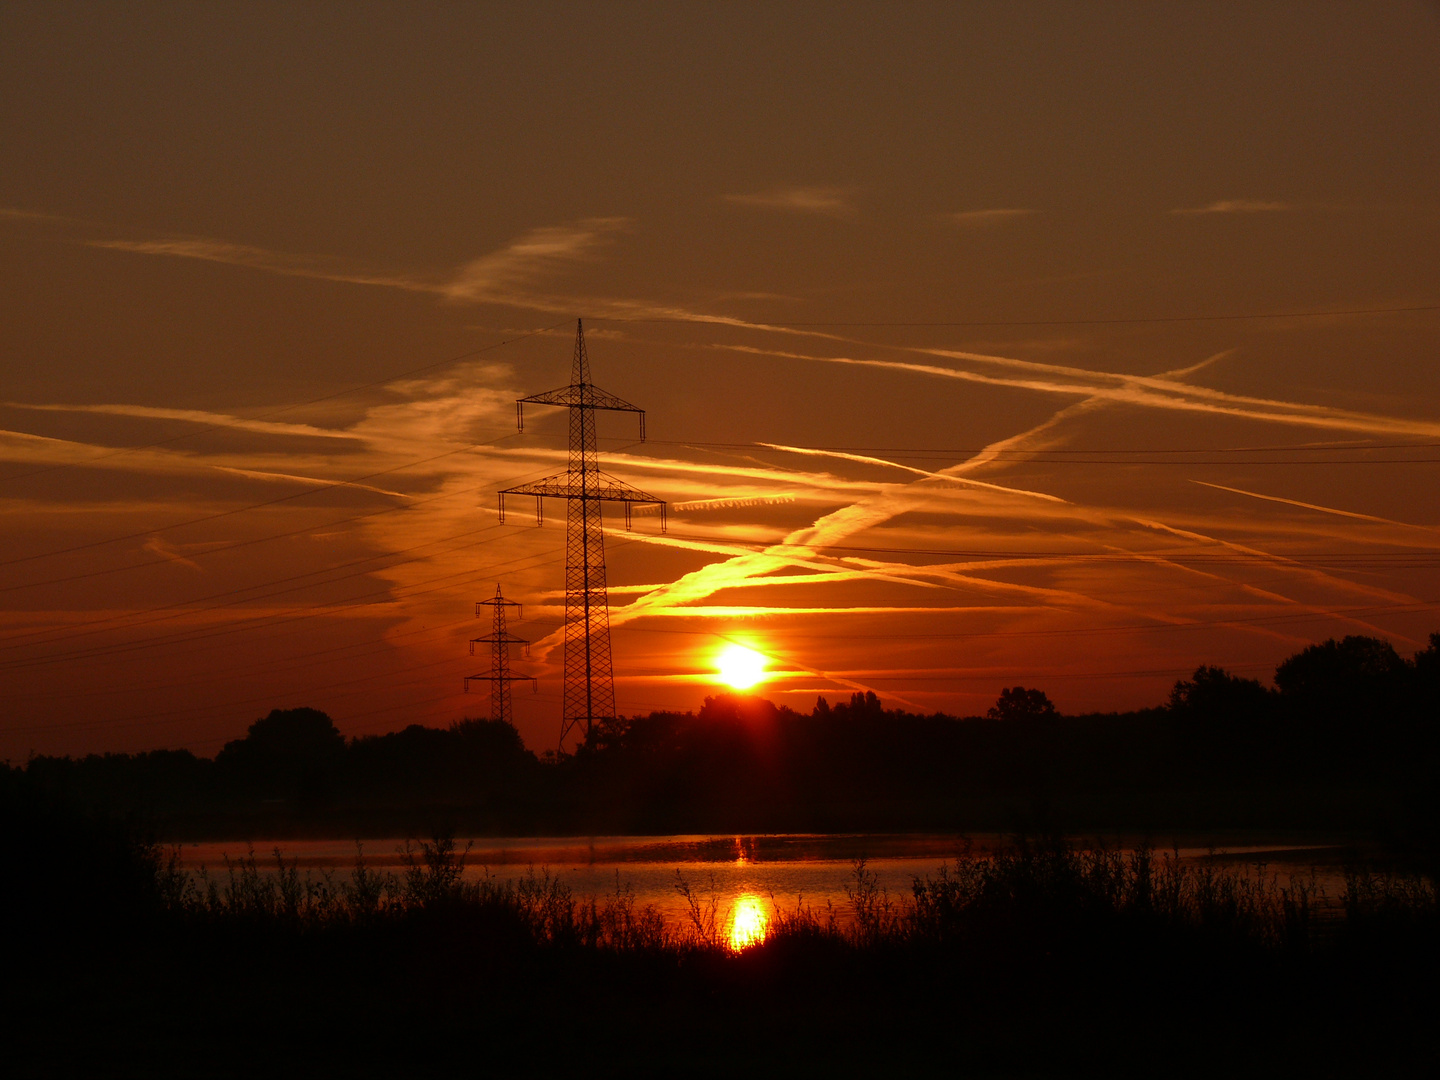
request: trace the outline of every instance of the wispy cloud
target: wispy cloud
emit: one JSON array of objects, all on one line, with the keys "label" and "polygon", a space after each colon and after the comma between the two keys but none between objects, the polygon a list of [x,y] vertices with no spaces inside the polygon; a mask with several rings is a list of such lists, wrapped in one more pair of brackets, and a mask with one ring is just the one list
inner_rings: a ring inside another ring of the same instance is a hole
[{"label": "wispy cloud", "polygon": [[438,286],[402,276],[367,273],[345,268],[339,260],[316,256],[281,253],[252,246],[205,238],[170,238],[149,240],[91,240],[87,246],[138,254],[184,258],[244,267],[280,275],[357,284],[382,286],[417,291],[440,291]]},{"label": "wispy cloud", "polygon": [[990,228],[1005,224],[1035,214],[1034,209],[1014,208],[994,208],[953,212],[940,215],[940,219],[949,224],[969,229]]},{"label": "wispy cloud", "polygon": [[761,443],[759,445],[784,452],[807,456],[820,456],[899,469],[922,477],[954,482],[982,488],[989,490],[1061,503],[1067,501],[1051,494],[1009,487],[940,472],[931,471],[872,456],[815,448],[787,446],[783,444]]},{"label": "wispy cloud", "polygon": [[71,219],[46,213],[33,211],[10,207],[0,207],[0,220],[24,221],[28,222],[73,224],[78,223]]},{"label": "wispy cloud", "polygon": [[396,498],[412,498],[410,494],[350,481],[324,479],[308,476],[264,470],[249,469],[230,466],[214,465],[213,469],[258,480],[288,483],[298,483],[310,486],[325,486],[350,487]]},{"label": "wispy cloud", "polygon": [[548,303],[510,295],[569,264],[589,259],[604,242],[630,224],[628,219],[620,217],[588,218],[572,224],[539,227],[525,233],[496,250],[464,265],[451,275],[430,277],[363,270],[331,257],[277,252],[249,245],[201,237],[147,239],[91,240],[87,246],[144,255],[191,259],[236,266],[286,276],[392,288],[434,294],[461,302],[512,302],[548,310]]},{"label": "wispy cloud", "polygon": [[1268,495],[1206,481],[1191,479],[1192,483],[1256,499],[1283,504],[1327,514],[1380,524],[1421,531],[1432,534],[1440,530],[1383,517],[1355,512],[1273,495]]},{"label": "wispy cloud", "polygon": [[175,547],[157,536],[151,536],[142,547],[142,550],[156,555],[167,561],[179,564],[196,571],[201,571],[201,567],[194,561],[181,555]]},{"label": "wispy cloud", "polygon": [[[884,485],[876,493],[828,514],[757,552],[739,552],[647,594],[615,614],[616,625],[649,615],[670,614],[677,608],[699,610],[704,597],[774,575],[781,567],[806,565],[820,571],[813,584],[823,585],[825,552],[849,537],[884,523],[913,508],[916,485]],[[986,560],[978,564],[913,566],[885,561],[848,558],[839,561],[846,568],[862,568],[887,578],[926,578],[945,585],[1056,603],[1068,608],[1129,613],[1154,622],[1182,625],[1191,620],[1168,611],[1119,603],[1072,589],[1002,580],[991,576],[1008,568],[1005,560]],[[924,481],[951,478],[998,463],[1000,452],[1036,448],[1046,442],[1057,423],[1114,402],[1142,403],[1147,394],[1132,397],[1127,391],[1164,389],[1173,393],[1187,388],[1173,380],[1193,373],[1224,354],[1218,354],[1193,365],[1144,378],[1108,373],[1084,386],[1081,369],[1068,369],[1074,391],[1088,395],[1033,428],[998,442],[962,462],[939,471],[913,470]],[[1318,584],[1350,586],[1319,569],[1199,533],[1177,530],[1161,522],[1137,519],[1082,507],[1064,506],[1063,512],[1083,518],[1099,529],[1132,526],[1165,531],[1205,545],[1217,544],[1246,559],[1285,569]],[[1159,552],[1122,552],[1135,561],[1203,577],[1271,603],[1279,603],[1302,611],[1319,609],[1270,591],[1251,589],[1246,583],[1191,568]],[[1228,411],[1211,402],[1192,402],[1204,411]],[[1388,418],[1365,418],[1361,422],[1386,422]],[[1342,425],[1357,418],[1353,414],[1339,419]],[[1277,632],[1260,627],[1257,632],[1274,636]],[[859,455],[866,464],[882,461]],[[1285,409],[1289,403],[1263,403]],[[1056,365],[1036,365],[1056,372]],[[1084,373],[1085,382],[1097,373]],[[1036,560],[1025,560],[1034,569]]]},{"label": "wispy cloud", "polygon": [[778,188],[756,193],[740,194],[728,194],[723,197],[724,201],[739,205],[815,214],[840,215],[854,213],[853,189],[841,187],[812,186]]},{"label": "wispy cloud", "polygon": [[293,435],[332,439],[354,440],[355,436],[349,432],[319,428],[311,425],[246,419],[225,414],[198,410],[187,410],[120,404],[55,404],[12,402],[2,402],[3,407],[36,411],[82,413],[120,416],[143,419],[180,420],[204,425],[208,427],[223,427],[276,435]]},{"label": "wispy cloud", "polygon": [[1050,394],[1090,396],[1146,408],[1229,416],[1248,420],[1376,435],[1440,437],[1440,423],[1227,393],[1161,376],[1139,376],[937,348],[901,347],[909,352],[1012,369],[1016,375],[987,374],[962,368],[908,362],[837,356],[820,356],[735,345],[716,346],[745,353],[814,360],[818,362],[903,371],[994,386],[1004,386]]},{"label": "wispy cloud", "polygon": [[1200,207],[1171,209],[1170,213],[1182,215],[1263,213],[1288,211],[1296,208],[1294,204],[1278,201],[1247,199],[1229,199],[1215,201]]},{"label": "wispy cloud", "polygon": [[622,217],[587,218],[572,225],[550,226],[533,229],[498,250],[466,264],[441,290],[447,297],[459,301],[505,300],[516,290],[532,284],[535,280],[568,264],[592,258],[597,248],[630,225],[630,220]]}]

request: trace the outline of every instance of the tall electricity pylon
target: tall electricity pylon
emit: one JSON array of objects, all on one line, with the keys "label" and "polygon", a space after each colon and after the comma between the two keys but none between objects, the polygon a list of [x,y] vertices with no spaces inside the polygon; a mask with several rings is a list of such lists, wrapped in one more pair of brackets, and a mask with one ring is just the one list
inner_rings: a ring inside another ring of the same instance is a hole
[{"label": "tall electricity pylon", "polygon": [[530,681],[534,690],[537,684],[535,678],[509,673],[509,645],[514,644],[524,645],[528,656],[528,641],[509,634],[506,628],[506,607],[517,607],[517,618],[523,618],[523,607],[518,603],[504,599],[498,583],[494,598],[476,603],[475,616],[480,617],[485,606],[493,608],[493,626],[491,635],[470,640],[470,652],[473,657],[476,644],[489,644],[491,648],[491,668],[489,674],[478,674],[464,679],[464,687],[467,693],[470,681],[489,681],[491,685],[491,719],[513,723],[510,684],[515,681]]},{"label": "tall electricity pylon", "polygon": [[644,410],[593,386],[581,320],[577,320],[571,385],[517,400],[517,428],[523,432],[525,403],[568,407],[569,411],[569,464],[566,472],[499,492],[500,521],[504,521],[506,495],[533,495],[536,499],[537,524],[543,522],[543,498],[550,497],[567,500],[566,608],[564,630],[564,689],[560,747],[577,728],[584,739],[595,723],[616,715],[609,625],[601,507],[604,502],[623,502],[626,527],[630,527],[632,505],[659,505],[662,531],[665,526],[665,502],[601,471],[597,465],[595,411],[600,410],[638,413],[641,441],[645,438]]}]

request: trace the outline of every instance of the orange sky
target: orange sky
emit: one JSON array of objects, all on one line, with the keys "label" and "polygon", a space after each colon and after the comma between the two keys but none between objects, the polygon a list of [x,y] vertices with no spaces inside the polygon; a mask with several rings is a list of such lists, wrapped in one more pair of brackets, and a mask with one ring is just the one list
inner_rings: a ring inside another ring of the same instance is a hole
[{"label": "orange sky", "polygon": [[1040,686],[1066,711],[1152,705],[1201,661],[1265,679],[1282,657],[1331,634],[1382,633],[1408,654],[1440,625],[1440,18],[1434,5],[524,5],[45,5],[0,5],[0,756],[184,746],[209,754],[271,707],[322,707],[351,735],[486,714],[489,697],[460,689],[486,662],[468,655],[475,603],[495,590],[523,602],[539,694],[516,690],[517,717],[531,746],[549,747],[558,731],[563,512],[556,504],[539,530],[523,500],[500,526],[493,493],[563,467],[564,415],[537,408],[516,436],[513,399],[567,382],[575,316],[584,316],[596,383],[648,410],[649,442],[636,443],[632,417],[601,416],[605,469],[672,502],[667,534],[645,514],[608,535],[619,710],[696,706],[715,686],[713,656],[734,640],[772,657],[771,698],[801,708],[864,688],[909,709],[982,713],[1006,684]]}]

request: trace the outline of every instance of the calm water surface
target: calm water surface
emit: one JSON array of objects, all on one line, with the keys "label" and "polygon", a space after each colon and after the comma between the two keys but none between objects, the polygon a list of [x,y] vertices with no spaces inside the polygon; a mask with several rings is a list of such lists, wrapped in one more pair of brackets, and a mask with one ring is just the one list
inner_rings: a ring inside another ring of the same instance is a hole
[{"label": "calm water surface", "polygon": [[[938,874],[939,867],[1004,845],[999,836],[785,834],[781,835],[732,835],[480,838],[471,840],[465,876],[515,880],[531,872],[555,876],[578,896],[602,899],[624,890],[678,924],[688,921],[688,908],[676,885],[683,880],[707,906],[713,899],[718,921],[732,936],[765,921],[774,909],[790,910],[802,903],[819,911],[832,906],[841,922],[852,916],[847,886],[853,886],[856,860],[861,859],[892,899],[910,897],[914,880]],[[1194,865],[1209,863],[1253,876],[1276,877],[1283,886],[1293,877],[1316,880],[1332,899],[1340,894],[1339,847],[1319,843],[1247,843],[1224,845],[1155,844],[1161,851],[1176,851],[1183,862]],[[254,841],[253,851],[258,863],[272,866],[275,847],[304,871],[347,877],[356,859],[356,842],[329,840]],[[190,843],[178,847],[183,866],[223,874],[226,861],[247,857],[252,848],[241,841]],[[402,843],[391,838],[360,841],[366,863],[373,868],[403,867]]]}]

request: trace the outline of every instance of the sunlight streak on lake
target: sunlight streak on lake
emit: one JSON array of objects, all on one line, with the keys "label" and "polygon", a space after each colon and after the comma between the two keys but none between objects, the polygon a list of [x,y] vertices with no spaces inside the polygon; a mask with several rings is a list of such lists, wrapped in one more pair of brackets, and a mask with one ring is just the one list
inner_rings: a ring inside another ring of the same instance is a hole
[{"label": "sunlight streak on lake", "polygon": [[769,918],[762,898],[752,893],[747,893],[740,896],[732,910],[727,938],[729,946],[733,951],[739,952],[752,945],[757,944],[764,940],[768,930]]}]

